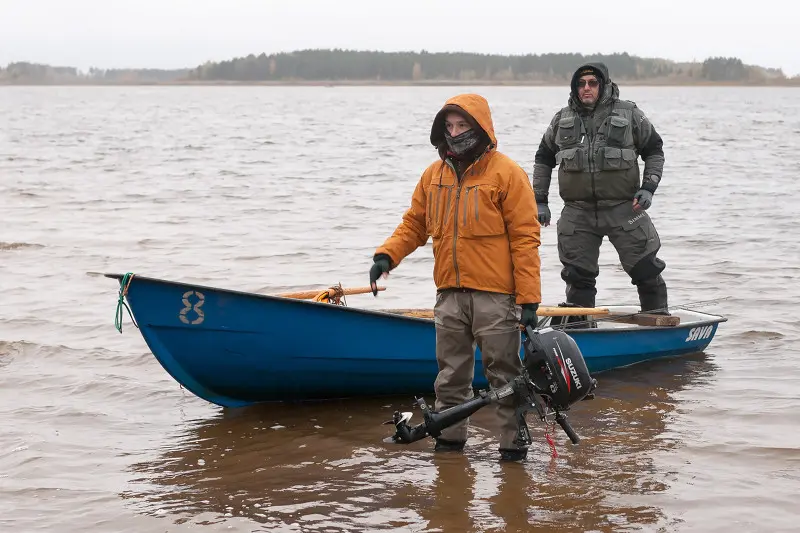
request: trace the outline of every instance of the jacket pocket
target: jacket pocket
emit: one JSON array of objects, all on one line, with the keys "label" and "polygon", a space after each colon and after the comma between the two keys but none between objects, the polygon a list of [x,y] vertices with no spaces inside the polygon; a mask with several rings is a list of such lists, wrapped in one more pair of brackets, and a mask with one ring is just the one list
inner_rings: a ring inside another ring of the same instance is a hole
[{"label": "jacket pocket", "polygon": [[566,218],[562,215],[558,220],[556,224],[557,230],[557,235],[573,235],[575,232],[575,224],[571,221]]},{"label": "jacket pocket", "polygon": [[629,217],[621,223],[623,238],[617,238],[618,245],[628,258],[636,258],[631,260],[632,266],[647,254],[659,249],[660,245],[657,233],[647,213],[643,211],[637,212],[632,209]]},{"label": "jacket pocket", "polygon": [[437,239],[442,237],[446,223],[454,188],[452,185],[447,185],[433,184],[429,190],[428,195],[426,208],[428,233],[434,238]]},{"label": "jacket pocket", "polygon": [[459,204],[459,227],[462,228],[461,236],[469,238],[499,235],[506,233],[505,222],[503,218],[500,199],[501,193],[500,189],[491,185],[476,185],[465,188]]},{"label": "jacket pocket", "polygon": [[602,150],[602,157],[601,170],[624,170],[632,168],[634,166],[637,156],[636,152],[631,149],[622,149],[614,147],[604,147]]},{"label": "jacket pocket", "polygon": [[609,121],[607,140],[608,146],[621,147],[626,145],[626,137],[630,122],[627,118],[620,116],[610,116]]},{"label": "jacket pocket", "polygon": [[561,170],[579,172],[588,169],[588,160],[586,151],[581,148],[571,148],[559,151],[556,155],[556,162]]},{"label": "jacket pocket", "polygon": [[580,123],[573,116],[560,119],[558,123],[558,129],[556,137],[556,144],[560,146],[567,146],[576,144],[578,141],[579,127]]}]

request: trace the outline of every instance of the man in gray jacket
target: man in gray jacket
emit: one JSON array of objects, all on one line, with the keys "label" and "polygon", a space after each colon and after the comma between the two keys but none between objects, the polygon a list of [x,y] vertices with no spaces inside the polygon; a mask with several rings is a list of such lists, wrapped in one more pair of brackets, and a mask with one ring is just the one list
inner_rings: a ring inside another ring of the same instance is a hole
[{"label": "man in gray jacket", "polygon": [[[643,112],[632,102],[619,99],[619,87],[611,81],[607,67],[602,63],[589,63],[578,68],[572,78],[568,105],[556,113],[544,134],[535,156],[533,180],[540,224],[549,226],[551,214],[547,204],[552,168],[558,167],[559,193],[565,204],[557,224],[559,258],[563,265],[562,278],[566,283],[566,303],[584,307],[594,307],[600,245],[606,235],[615,248],[625,271],[637,287],[642,311],[667,314],[667,288],[661,274],[666,264],[656,256],[660,248],[659,235],[646,211],[661,180],[664,162],[661,138]],[[639,155],[645,163],[640,183]]]}]

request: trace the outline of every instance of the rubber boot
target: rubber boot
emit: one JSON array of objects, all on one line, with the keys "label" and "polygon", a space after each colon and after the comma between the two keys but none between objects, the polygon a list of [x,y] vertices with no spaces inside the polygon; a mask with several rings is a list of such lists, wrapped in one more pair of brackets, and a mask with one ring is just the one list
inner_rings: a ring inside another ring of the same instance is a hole
[{"label": "rubber boot", "polygon": [[523,461],[526,459],[528,448],[499,448],[501,462],[502,461],[507,461],[511,462],[518,461]]},{"label": "rubber boot", "polygon": [[670,315],[668,309],[667,286],[661,275],[656,276],[658,277],[642,281],[637,284],[637,289],[640,301],[641,311],[653,314]]},{"label": "rubber boot", "polygon": [[438,439],[437,437],[434,449],[435,452],[462,452],[465,446],[465,441],[454,441],[443,439]]}]

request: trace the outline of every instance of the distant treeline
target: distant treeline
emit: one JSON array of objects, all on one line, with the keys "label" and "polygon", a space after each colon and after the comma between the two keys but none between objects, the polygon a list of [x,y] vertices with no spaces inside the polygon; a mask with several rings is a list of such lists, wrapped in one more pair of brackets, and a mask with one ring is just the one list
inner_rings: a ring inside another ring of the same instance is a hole
[{"label": "distant treeline", "polygon": [[13,84],[13,83],[28,84],[127,84],[168,83],[187,78],[191,69],[164,70],[160,69],[104,69],[90,68],[86,73],[74,67],[61,67],[25,62],[10,63],[6,68],[0,67],[0,83]]},{"label": "distant treeline", "polygon": [[626,53],[606,55],[556,54],[507,56],[464,53],[386,52],[331,50],[304,50],[290,53],[252,55],[220,62],[209,62],[191,71],[190,79],[200,81],[343,81],[364,80],[390,82],[456,81],[531,82],[556,82],[569,80],[576,67],[585,62],[601,61],[607,65],[614,80],[670,80],[755,83],[787,79],[781,70],[745,65],[740,59],[716,57],[707,59],[702,63],[679,63],[663,59],[632,56]]},{"label": "distant treeline", "polygon": [[533,84],[566,83],[579,64],[597,61],[605,62],[614,80],[631,82],[677,84],[726,83],[737,84],[800,84],[800,77],[787,78],[781,70],[744,64],[739,58],[711,57],[702,62],[678,62],[657,58],[642,58],[625,53],[605,55],[562,54],[496,55],[465,53],[393,52],[334,50],[306,50],[268,55],[263,53],[219,62],[209,62],[192,69],[165,70],[151,69],[91,69],[86,73],[70,67],[54,67],[29,63],[14,63],[0,70],[0,83],[90,83],[111,84],[162,83],[384,83],[460,83]]}]

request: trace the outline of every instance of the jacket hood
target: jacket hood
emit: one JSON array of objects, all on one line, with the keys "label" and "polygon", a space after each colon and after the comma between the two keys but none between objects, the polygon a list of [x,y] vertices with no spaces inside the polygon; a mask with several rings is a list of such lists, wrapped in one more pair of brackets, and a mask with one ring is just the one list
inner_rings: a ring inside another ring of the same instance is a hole
[{"label": "jacket hood", "polygon": [[601,105],[606,103],[611,100],[619,97],[619,90],[617,85],[611,80],[607,66],[601,62],[590,62],[582,65],[576,69],[571,79],[570,88],[569,105],[574,108],[581,108],[583,107],[578,96],[577,82],[582,75],[589,73],[588,70],[597,77],[601,84],[601,90],[598,98],[597,105]]},{"label": "jacket hood", "polygon": [[438,148],[445,142],[445,117],[448,112],[456,112],[462,114],[473,126],[477,125],[486,135],[490,142],[490,148],[494,149],[497,145],[491,113],[488,102],[485,98],[477,94],[461,94],[448,99],[435,117],[431,128],[430,141],[432,145]]}]

